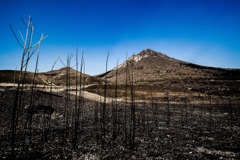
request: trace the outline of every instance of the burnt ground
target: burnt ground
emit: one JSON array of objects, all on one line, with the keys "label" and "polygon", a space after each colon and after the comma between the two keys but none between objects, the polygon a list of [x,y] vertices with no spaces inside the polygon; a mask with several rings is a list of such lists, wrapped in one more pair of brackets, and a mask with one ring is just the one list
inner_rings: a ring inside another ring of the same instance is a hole
[{"label": "burnt ground", "polygon": [[[130,109],[132,104],[119,103],[113,107],[111,103],[106,105],[106,135],[103,149],[102,144],[102,125],[101,116],[102,104],[96,102],[85,100],[81,108],[81,116],[79,136],[78,140],[74,141],[73,136],[73,126],[71,122],[74,105],[74,97],[70,100],[67,106],[67,111],[69,118],[69,125],[67,129],[65,127],[65,109],[66,102],[64,96],[54,95],[41,92],[37,92],[34,96],[34,103],[46,105],[52,105],[55,110],[51,117],[50,126],[46,126],[47,118],[42,115],[38,114],[33,117],[33,132],[31,142],[28,130],[24,136],[24,125],[26,122],[26,113],[22,108],[18,123],[15,159],[107,159],[240,159],[240,105],[235,101],[221,101],[211,104],[208,100],[197,103],[199,104],[191,103],[190,100],[185,103],[171,103],[171,96],[169,101],[161,99],[161,102],[153,100],[151,103],[139,102],[134,105],[136,112],[134,149],[130,149],[129,138],[130,138],[129,131],[132,130],[131,126]],[[15,91],[0,91],[0,159],[11,159],[11,115]],[[23,93],[22,106],[26,106],[29,102],[30,96],[30,92],[27,91]],[[75,151],[73,147],[74,142],[76,144]],[[113,133],[117,134],[113,139]]]}]

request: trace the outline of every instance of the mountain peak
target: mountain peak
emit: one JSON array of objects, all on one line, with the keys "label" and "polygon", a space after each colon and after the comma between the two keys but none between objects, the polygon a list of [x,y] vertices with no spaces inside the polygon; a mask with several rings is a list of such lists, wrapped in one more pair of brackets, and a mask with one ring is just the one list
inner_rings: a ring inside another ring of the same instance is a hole
[{"label": "mountain peak", "polygon": [[142,51],[138,54],[140,55],[144,55],[153,56],[158,56],[171,58],[161,52],[157,52],[153,50],[149,49],[146,49]]},{"label": "mountain peak", "polygon": [[160,52],[157,52],[153,50],[149,49],[146,49],[142,51],[136,55],[134,55],[129,58],[129,60],[135,60],[133,61],[137,62],[143,59],[143,58],[152,57],[159,57],[165,59],[173,59],[164,54]]},{"label": "mountain peak", "polygon": [[138,54],[144,54],[147,55],[145,54],[150,55],[156,55],[157,52],[153,50],[149,49],[146,49],[142,51]]}]

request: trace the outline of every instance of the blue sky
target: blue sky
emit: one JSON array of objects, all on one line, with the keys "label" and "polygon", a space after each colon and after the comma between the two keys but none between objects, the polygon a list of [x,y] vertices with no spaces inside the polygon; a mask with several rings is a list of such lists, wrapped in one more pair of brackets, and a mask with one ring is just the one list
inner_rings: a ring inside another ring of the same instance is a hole
[{"label": "blue sky", "polygon": [[[125,61],[126,53],[129,55],[136,54],[142,50],[148,48],[162,52],[174,58],[202,65],[229,68],[240,68],[240,0],[67,0],[0,0],[0,70],[19,68],[21,56],[21,48],[17,43],[10,29],[10,23],[16,31],[20,30],[24,33],[25,29],[20,18],[27,19],[30,14],[35,27],[34,40],[38,40],[43,32],[49,36],[42,42],[39,69],[40,72],[50,70],[53,63],[59,55],[64,62],[68,53],[75,53],[77,46],[80,53],[84,50],[85,65],[85,73],[93,75],[105,72],[105,62],[108,51],[110,52],[109,63],[109,69],[113,68],[116,64],[117,60],[121,63]],[[29,66],[29,70],[34,71],[35,56]],[[58,62],[55,69],[63,67],[62,62]],[[73,67],[76,62],[72,62]]]}]

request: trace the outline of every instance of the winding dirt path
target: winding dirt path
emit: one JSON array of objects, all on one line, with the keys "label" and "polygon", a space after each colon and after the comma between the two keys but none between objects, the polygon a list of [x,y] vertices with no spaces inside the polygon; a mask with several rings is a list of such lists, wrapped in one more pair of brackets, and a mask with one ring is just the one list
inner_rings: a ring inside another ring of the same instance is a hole
[{"label": "winding dirt path", "polygon": [[[86,91],[81,91],[82,98],[83,97],[87,99],[99,102],[103,102],[104,101],[104,97],[97,94]],[[112,103],[112,100],[114,99],[107,97],[106,98],[106,103]],[[76,91],[70,91],[70,94],[75,95],[76,95]],[[118,97],[117,101],[123,101],[123,99],[119,99]],[[79,96],[79,91],[78,94]]]}]

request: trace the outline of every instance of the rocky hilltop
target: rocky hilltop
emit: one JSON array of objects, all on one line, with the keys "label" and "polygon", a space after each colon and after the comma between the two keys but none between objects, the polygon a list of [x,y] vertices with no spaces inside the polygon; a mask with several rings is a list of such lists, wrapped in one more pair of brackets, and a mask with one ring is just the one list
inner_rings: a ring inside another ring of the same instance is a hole
[{"label": "rocky hilltop", "polygon": [[116,73],[116,69],[118,69],[118,74],[119,82],[121,83],[125,82],[125,78],[126,66],[131,73],[133,69],[134,75],[134,81],[141,83],[148,82],[152,83],[163,80],[173,80],[196,79],[205,79],[238,80],[240,79],[240,69],[228,69],[218,68],[203,66],[182,61],[172,58],[160,52],[156,52],[150,49],[146,49],[136,55],[131,56],[127,61],[112,70],[105,75],[111,81],[113,80]]},{"label": "rocky hilltop", "polygon": [[101,75],[101,78],[106,78],[112,84],[114,84],[116,80],[116,75],[118,72],[118,84],[122,84],[122,85],[126,83],[126,75],[133,74],[134,83],[138,86],[143,86],[140,88],[145,88],[148,92],[149,90],[162,91],[166,88],[176,91],[190,90],[196,93],[201,93],[218,95],[239,96],[240,90],[240,69],[228,69],[203,66],[175,59],[168,56],[160,52],[156,52],[150,49],[146,49],[136,55],[131,56],[129,59],[122,64],[106,73]]}]

